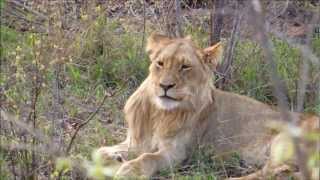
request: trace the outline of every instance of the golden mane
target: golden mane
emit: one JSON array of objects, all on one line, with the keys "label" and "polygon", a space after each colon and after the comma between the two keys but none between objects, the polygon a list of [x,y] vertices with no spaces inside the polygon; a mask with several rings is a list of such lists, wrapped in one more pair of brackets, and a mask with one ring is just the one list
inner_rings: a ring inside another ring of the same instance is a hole
[{"label": "golden mane", "polygon": [[[124,109],[129,127],[130,141],[140,145],[147,144],[150,139],[144,137],[146,136],[144,135],[153,133],[160,138],[167,138],[175,135],[184,127],[188,124],[192,125],[192,119],[196,119],[196,116],[202,112],[199,108],[202,109],[208,104],[212,104],[212,96],[211,92],[214,87],[212,79],[212,69],[206,64],[200,61],[209,54],[197,48],[189,38],[184,38],[172,40],[162,35],[153,34],[148,38],[147,51],[149,53],[151,62],[161,59],[166,61],[169,65],[167,66],[173,66],[174,61],[182,61],[186,60],[191,61],[198,61],[203,71],[197,71],[198,74],[202,74],[203,78],[203,81],[199,81],[192,91],[193,94],[186,95],[186,100],[194,108],[178,108],[174,110],[161,110],[152,102],[153,90],[153,84],[156,80],[154,74],[155,69],[150,66],[150,74],[144,82],[128,100]],[[219,54],[215,54],[216,56],[220,56],[222,51],[220,46],[215,46],[209,50],[211,51],[219,51]]]}]

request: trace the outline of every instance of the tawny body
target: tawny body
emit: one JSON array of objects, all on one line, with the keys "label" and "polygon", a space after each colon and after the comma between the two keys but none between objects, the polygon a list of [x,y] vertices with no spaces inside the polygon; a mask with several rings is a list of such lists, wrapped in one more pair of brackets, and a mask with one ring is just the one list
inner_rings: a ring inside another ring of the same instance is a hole
[{"label": "tawny body", "polygon": [[[135,148],[144,152],[155,152],[165,146],[171,145],[176,147],[183,146],[182,150],[195,145],[209,145],[214,147],[215,151],[224,153],[236,151],[242,151],[247,160],[251,159],[253,163],[262,164],[267,156],[267,151],[268,142],[272,136],[265,126],[265,121],[278,121],[282,119],[280,113],[274,110],[269,106],[255,100],[251,98],[228,92],[212,88],[212,100],[206,104],[198,111],[186,112],[182,110],[178,113],[174,111],[166,111],[160,110],[150,102],[144,102],[144,104],[148,104],[147,109],[141,110],[137,101],[151,101],[146,96],[145,91],[138,89],[134,95],[142,99],[133,98],[135,102],[131,102],[130,98],[127,103],[137,105],[137,112],[127,112],[128,116],[135,116],[129,124],[135,126],[131,136],[141,136],[136,138],[130,137],[131,148]],[[149,120],[140,122],[136,122],[141,118]],[[183,155],[182,151],[179,150],[179,154]],[[136,116],[144,116],[140,118]],[[127,107],[131,109],[134,107]],[[129,125],[129,132],[131,130]]]},{"label": "tawny body", "polygon": [[[148,41],[147,50],[150,55],[151,62],[149,75],[146,79],[128,100],[124,108],[125,118],[128,124],[128,132],[126,140],[117,146],[99,148],[99,152],[106,157],[120,157],[123,163],[115,175],[124,177],[139,176],[150,176],[164,168],[169,168],[180,163],[187,158],[192,150],[199,145],[211,145],[217,153],[225,154],[229,152],[238,152],[247,163],[261,165],[268,160],[268,151],[274,136],[270,134],[265,127],[265,122],[282,120],[280,113],[268,106],[251,98],[215,89],[212,79],[212,70],[217,64],[223,48],[219,44],[203,50],[195,47],[189,38],[183,39],[171,39],[161,35],[152,35]],[[126,157],[128,152],[133,152],[137,156],[130,161]],[[299,114],[290,113],[295,117]]]}]

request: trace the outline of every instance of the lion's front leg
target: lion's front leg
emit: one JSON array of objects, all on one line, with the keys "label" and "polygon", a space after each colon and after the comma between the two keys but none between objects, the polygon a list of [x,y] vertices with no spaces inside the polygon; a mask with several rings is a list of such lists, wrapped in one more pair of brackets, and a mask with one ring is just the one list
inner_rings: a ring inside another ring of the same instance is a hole
[{"label": "lion's front leg", "polygon": [[121,143],[113,146],[110,146],[102,147],[97,150],[98,154],[99,154],[102,156],[104,164],[110,164],[115,161],[122,162],[124,162],[128,160],[128,153],[129,147],[127,141],[125,141]]},{"label": "lion's front leg", "polygon": [[161,150],[154,153],[145,153],[141,155],[137,158],[123,163],[119,170],[117,171],[116,176],[121,177],[149,177],[151,176],[158,171],[162,169],[171,167],[180,162],[186,158],[185,152],[181,151],[180,152],[175,149],[172,149],[168,150]]}]

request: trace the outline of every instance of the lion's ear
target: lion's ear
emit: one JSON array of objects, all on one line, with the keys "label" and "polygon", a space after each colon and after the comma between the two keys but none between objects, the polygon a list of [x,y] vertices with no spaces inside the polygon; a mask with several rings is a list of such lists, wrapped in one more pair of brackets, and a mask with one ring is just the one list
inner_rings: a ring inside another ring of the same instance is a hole
[{"label": "lion's ear", "polygon": [[155,58],[152,57],[162,48],[166,45],[170,43],[171,39],[168,37],[164,35],[155,33],[152,33],[149,37],[147,41],[146,50],[149,55],[151,60]]},{"label": "lion's ear", "polygon": [[215,44],[214,45],[204,49],[203,51],[204,53],[204,62],[210,67],[214,70],[215,70],[217,66],[222,60],[223,51],[223,47],[221,42],[219,42]]}]

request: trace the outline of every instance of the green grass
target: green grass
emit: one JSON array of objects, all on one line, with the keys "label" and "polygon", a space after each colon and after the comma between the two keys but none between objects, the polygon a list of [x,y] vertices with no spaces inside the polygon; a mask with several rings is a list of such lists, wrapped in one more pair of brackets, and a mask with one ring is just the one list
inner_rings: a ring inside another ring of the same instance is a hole
[{"label": "green grass", "polygon": [[12,29],[2,25],[0,27],[0,35],[1,33],[0,39],[1,43],[0,50],[0,58],[2,62],[6,56],[7,57],[9,52],[16,48],[16,47],[21,36],[19,33]]},{"label": "green grass", "polygon": [[108,87],[113,88],[119,87],[125,85],[131,85],[131,88],[137,87],[147,74],[147,69],[149,62],[144,54],[140,57],[140,48],[138,43],[137,45],[138,40],[131,32],[125,32],[120,35],[114,35],[113,32],[120,28],[118,23],[112,21],[108,22],[97,19],[98,24],[93,26],[88,29],[84,36],[79,36],[75,43],[76,44],[74,60],[75,64],[81,65],[83,66],[75,66],[72,64],[68,65],[68,74],[71,79],[70,88],[75,91],[81,93],[77,90],[86,91],[90,84],[98,83],[100,89]]},{"label": "green grass", "polygon": [[313,51],[319,58],[320,54],[320,37],[316,37],[312,38],[311,44],[312,44]]}]

